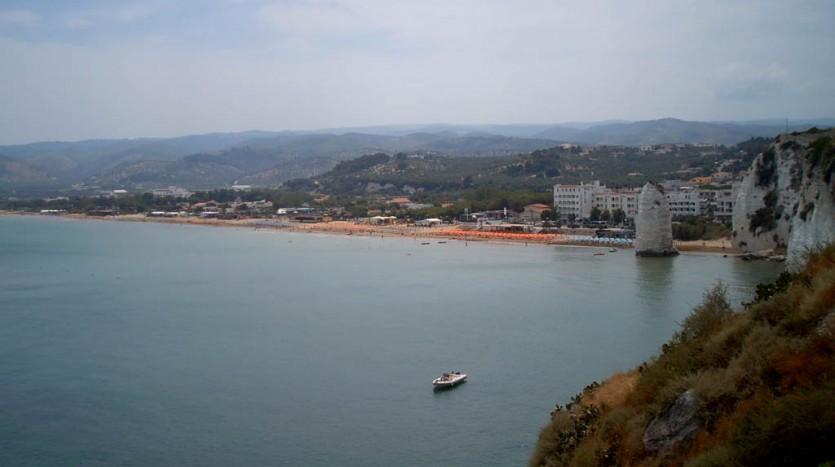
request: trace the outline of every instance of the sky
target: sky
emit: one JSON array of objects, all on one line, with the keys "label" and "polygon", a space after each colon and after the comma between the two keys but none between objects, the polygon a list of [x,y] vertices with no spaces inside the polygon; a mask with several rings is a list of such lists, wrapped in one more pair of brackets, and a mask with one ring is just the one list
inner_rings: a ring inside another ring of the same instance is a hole
[{"label": "sky", "polygon": [[250,130],[278,131],[394,124],[512,124],[674,118],[709,121],[835,117],[835,1],[827,0],[317,0],[268,1],[246,0],[193,0],[101,1],[3,0],[0,4],[0,144],[111,138],[161,137]]}]

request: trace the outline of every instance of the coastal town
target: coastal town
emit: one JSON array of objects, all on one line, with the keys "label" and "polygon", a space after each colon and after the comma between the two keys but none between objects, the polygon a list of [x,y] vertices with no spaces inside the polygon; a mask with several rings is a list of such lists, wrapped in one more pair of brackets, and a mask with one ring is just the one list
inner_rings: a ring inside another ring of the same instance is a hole
[{"label": "coastal town", "polygon": [[[412,214],[433,206],[413,202],[407,197],[401,196],[381,199],[381,204],[392,208],[369,211],[367,216],[354,218],[347,216],[344,208],[328,205],[326,196],[300,206],[278,206],[266,199],[249,200],[255,188],[247,185],[236,185],[231,188],[236,195],[230,202],[209,201],[189,202],[194,192],[176,186],[148,191],[142,195],[156,201],[164,201],[170,208],[166,210],[154,209],[143,213],[122,211],[117,207],[102,207],[81,213],[51,207],[37,210],[37,214],[113,219],[125,221],[149,221],[277,229],[351,235],[405,236],[476,241],[480,240],[632,248],[635,241],[635,220],[639,214],[640,188],[612,189],[596,180],[589,183],[553,185],[553,204],[535,203],[525,205],[519,213],[509,208],[471,212],[466,209],[455,217],[422,217]],[[722,225],[730,223],[739,186],[738,180],[726,188],[714,189],[699,186],[727,181],[728,174],[720,173],[713,178],[686,181],[668,180],[660,184],[671,219],[681,219],[687,216]],[[676,244],[678,249],[724,252],[732,251],[728,238],[711,239],[677,239]],[[102,199],[117,201],[132,195],[126,190],[113,190],[102,195]],[[60,204],[68,199],[47,199],[50,204]],[[407,215],[392,215],[394,211]]]}]

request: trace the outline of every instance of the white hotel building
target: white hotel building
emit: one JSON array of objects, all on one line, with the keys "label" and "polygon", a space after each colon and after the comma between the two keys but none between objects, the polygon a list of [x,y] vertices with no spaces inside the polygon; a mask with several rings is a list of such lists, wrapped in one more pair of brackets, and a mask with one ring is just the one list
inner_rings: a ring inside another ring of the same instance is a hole
[{"label": "white hotel building", "polygon": [[624,210],[627,218],[633,218],[637,215],[638,201],[640,189],[614,190],[602,185],[597,180],[590,184],[586,184],[582,182],[578,185],[568,185],[558,184],[554,186],[554,207],[565,223],[572,213],[575,219],[590,218],[592,209],[596,207],[601,211],[613,212],[618,209]]},{"label": "white hotel building", "polygon": [[702,195],[699,190],[689,186],[682,185],[681,181],[675,180],[669,180],[661,184],[664,189],[665,195],[669,203],[670,210],[673,217],[687,215],[698,216],[702,215]]},{"label": "white hotel building", "polygon": [[[572,213],[575,219],[589,218],[594,207],[611,213],[618,209],[622,209],[630,220],[637,216],[640,188],[615,190],[602,185],[597,181],[587,184],[582,182],[578,185],[558,184],[554,186],[554,206],[564,223]],[[703,192],[695,188],[683,185],[680,181],[667,181],[662,184],[669,203],[672,216],[692,215],[697,216],[709,215],[710,206],[707,198],[713,196],[714,192]],[[715,214],[717,220],[725,220],[731,217],[736,193],[729,190],[721,190],[715,194],[716,198]]]},{"label": "white hotel building", "polygon": [[586,184],[582,182],[578,185],[566,185],[558,184],[554,186],[554,204],[556,211],[560,214],[563,221],[568,220],[569,216],[573,215],[575,219],[589,218],[594,199],[603,190],[608,190],[605,186],[601,186],[599,181],[595,181],[591,184]]}]

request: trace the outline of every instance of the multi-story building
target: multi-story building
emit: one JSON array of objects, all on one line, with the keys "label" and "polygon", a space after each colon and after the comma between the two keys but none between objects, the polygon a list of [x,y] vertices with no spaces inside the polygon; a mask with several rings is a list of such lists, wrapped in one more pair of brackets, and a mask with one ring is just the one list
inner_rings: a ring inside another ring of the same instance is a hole
[{"label": "multi-story building", "polygon": [[155,189],[151,191],[154,197],[168,197],[187,198],[191,196],[191,192],[183,188],[172,186],[167,187],[169,188],[161,189]]},{"label": "multi-story building", "polygon": [[595,196],[594,207],[596,207],[601,211],[609,211],[611,214],[617,210],[622,210],[625,214],[627,218],[631,219],[637,216],[638,208],[638,198],[640,194],[640,190],[636,189],[614,190],[606,188],[605,190],[600,192]]},{"label": "multi-story building", "polygon": [[[593,208],[612,213],[619,209],[624,211],[627,219],[634,219],[638,213],[639,188],[615,190],[602,185],[597,180],[589,184],[569,185],[554,185],[554,206],[564,223],[573,215],[573,219],[589,219]],[[670,180],[662,183],[672,216],[690,215],[711,218],[724,223],[731,219],[736,198],[739,188],[736,182],[732,189],[716,190],[701,190],[685,184],[678,180]]]},{"label": "multi-story building", "polygon": [[639,189],[614,190],[602,185],[597,180],[590,184],[586,184],[582,182],[578,185],[565,185],[559,184],[554,186],[554,205],[563,222],[567,221],[572,214],[574,219],[586,219],[590,217],[593,208],[597,208],[601,211],[607,211],[611,213],[619,209],[624,211],[628,219],[637,216]]},{"label": "multi-story building", "polygon": [[701,207],[701,196],[700,191],[691,187],[683,186],[676,190],[665,190],[665,195],[668,201],[672,217],[689,215],[698,216],[702,214]]},{"label": "multi-story building", "polygon": [[554,186],[554,205],[556,210],[560,215],[563,222],[567,221],[571,216],[575,219],[589,218],[596,193],[607,190],[606,186],[601,186],[599,181],[595,181],[589,185],[582,182],[578,185],[568,185],[558,184]]},{"label": "multi-story building", "polygon": [[740,189],[740,182],[733,182],[731,189],[725,189],[715,190],[712,205],[713,210],[712,215],[713,219],[718,222],[731,222],[732,220],[734,208]]}]

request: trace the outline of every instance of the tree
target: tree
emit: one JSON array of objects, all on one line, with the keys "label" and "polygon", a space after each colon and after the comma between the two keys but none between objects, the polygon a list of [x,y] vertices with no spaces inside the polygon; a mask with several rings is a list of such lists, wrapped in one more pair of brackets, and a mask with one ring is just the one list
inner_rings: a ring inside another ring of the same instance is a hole
[{"label": "tree", "polygon": [[601,210],[597,207],[596,206],[591,209],[590,218],[588,218],[592,221],[599,221],[601,216]]},{"label": "tree", "polygon": [[600,220],[608,223],[611,219],[612,216],[609,210],[605,210],[601,213]]},{"label": "tree", "polygon": [[618,208],[619,209],[615,209],[612,213],[612,220],[613,224],[618,225],[624,224],[623,223],[626,218],[626,214],[622,209]]}]

